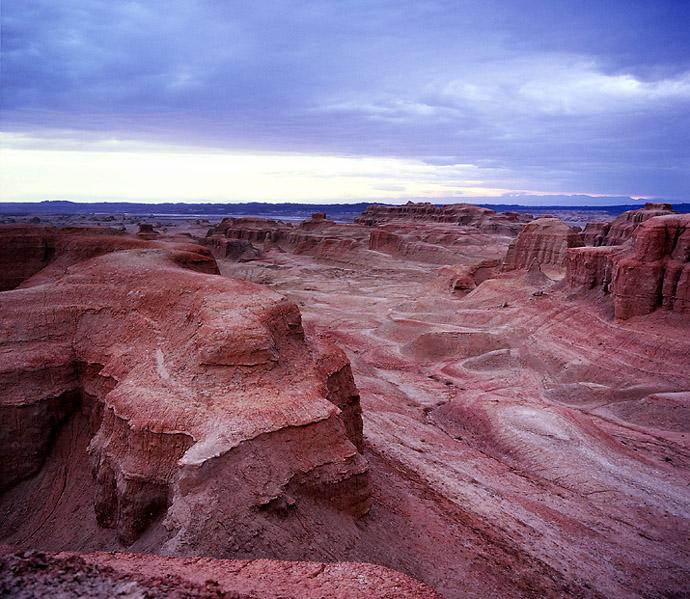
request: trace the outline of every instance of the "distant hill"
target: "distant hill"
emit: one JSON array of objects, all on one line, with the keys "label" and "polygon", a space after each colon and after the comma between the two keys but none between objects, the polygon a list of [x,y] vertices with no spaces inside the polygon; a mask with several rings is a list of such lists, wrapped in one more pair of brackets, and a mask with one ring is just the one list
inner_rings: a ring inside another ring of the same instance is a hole
[{"label": "distant hill", "polygon": [[[199,204],[177,203],[146,204],[123,202],[106,202],[80,203],[68,201],[44,201],[31,203],[4,202],[0,204],[0,214],[8,216],[24,216],[38,214],[65,215],[84,214],[116,214],[125,213],[137,215],[220,216],[257,216],[269,218],[281,218],[304,219],[316,212],[325,212],[330,219],[344,221],[350,220],[362,213],[372,202],[364,202],[353,204],[310,204],[288,203],[203,203]],[[574,206],[570,205],[530,206],[515,204],[491,204],[477,203],[478,206],[490,208],[498,212],[513,211],[522,213],[543,214],[552,211],[605,211],[615,216],[629,210],[640,208],[642,203],[605,206]],[[690,203],[672,205],[677,212],[690,213]]]},{"label": "distant hill", "polygon": [[10,202],[0,203],[0,215],[25,216],[31,214],[69,215],[76,214],[111,214],[126,213],[140,215],[187,215],[191,216],[202,215],[231,216],[250,215],[281,218],[288,216],[306,218],[316,212],[325,212],[332,218],[347,215],[358,216],[370,203],[344,204],[308,204],[286,203],[274,204],[257,202],[232,204],[204,203],[200,204],[178,203],[145,204],[122,202],[107,202],[79,203],[67,201],[44,201],[32,203],[14,203]]}]

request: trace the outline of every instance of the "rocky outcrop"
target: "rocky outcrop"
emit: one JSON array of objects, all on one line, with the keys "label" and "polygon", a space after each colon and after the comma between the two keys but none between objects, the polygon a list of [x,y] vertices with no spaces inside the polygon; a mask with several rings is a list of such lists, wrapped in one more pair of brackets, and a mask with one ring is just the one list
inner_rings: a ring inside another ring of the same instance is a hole
[{"label": "rocky outcrop", "polygon": [[[157,243],[127,234],[123,231],[105,227],[67,227],[59,229],[46,226],[18,226],[0,226],[0,291],[13,289],[41,271],[41,278],[48,279],[57,274],[65,272],[70,266],[107,253],[136,248],[158,248]],[[184,262],[185,266],[194,270],[211,274],[218,274],[218,268],[209,251],[189,242],[189,238],[183,237],[165,238],[156,234],[157,239],[167,243],[174,241],[176,249],[175,260]]]},{"label": "rocky outcrop", "polygon": [[219,224],[209,229],[207,233],[207,237],[221,237],[235,239],[246,240],[252,242],[278,241],[283,238],[287,231],[293,229],[291,224],[280,221],[255,217],[249,217],[235,218],[229,217],[223,219]]},{"label": "rocky outcrop", "polygon": [[628,250],[616,255],[614,259],[613,282],[613,294],[616,317],[622,319],[649,313],[659,307],[681,313],[690,312],[690,215],[670,215],[650,219],[636,229],[631,246]]},{"label": "rocky outcrop", "polygon": [[441,289],[453,292],[459,295],[465,295],[474,289],[484,281],[497,275],[500,269],[501,264],[500,260],[484,260],[480,262],[467,265],[459,265],[447,266],[440,269],[439,274],[439,282]]},{"label": "rocky outcrop", "polygon": [[[372,230],[369,236],[369,250],[384,253],[394,257],[411,261],[442,265],[463,263],[467,261],[467,245],[476,242],[477,231],[468,231],[469,227],[427,224],[412,224],[399,227],[392,225],[383,225]],[[448,231],[451,227],[456,230]]]},{"label": "rocky outcrop", "polygon": [[603,246],[601,247],[584,247],[571,249],[567,252],[566,275],[567,284],[572,287],[580,287],[586,289],[600,289],[609,294],[613,271],[613,256],[621,252],[621,248],[617,246]]},{"label": "rocky outcrop", "polygon": [[[368,466],[358,451],[362,444],[359,398],[346,358],[337,349],[306,339],[296,305],[261,286],[207,274],[218,269],[205,247],[171,241],[147,241],[124,235],[112,235],[117,241],[95,247],[92,232],[59,232],[43,231],[56,249],[53,261],[16,289],[0,293],[0,335],[4,341],[0,362],[0,487],[4,492],[39,472],[59,428],[77,413],[87,414],[91,422],[88,449],[96,488],[95,509],[100,526],[116,529],[121,542],[132,543],[159,514],[166,514],[170,533],[183,539],[195,522],[217,523],[216,513],[245,520],[251,511],[276,503],[288,493],[292,504],[304,495],[360,517],[369,506]],[[39,242],[26,253],[40,264]]]},{"label": "rocky outcrop", "polygon": [[332,226],[336,224],[335,222],[326,218],[326,212],[319,212],[313,214],[311,218],[303,221],[298,225],[299,228],[305,230],[318,230]]},{"label": "rocky outcrop", "polygon": [[75,553],[47,554],[40,552],[2,552],[0,547],[0,595],[25,599],[43,597],[86,597],[90,599],[135,598],[161,599],[171,597],[178,599],[275,599],[279,597],[298,597],[308,599],[366,597],[370,599],[441,599],[440,595],[427,586],[399,572],[377,565],[365,563],[326,563],[262,560],[248,561],[211,559],[202,557],[188,558],[165,557],[133,553]]},{"label": "rocky outcrop", "polygon": [[565,269],[567,252],[569,248],[580,247],[584,245],[579,233],[574,231],[559,219],[551,217],[537,219],[530,222],[510,245],[504,262],[503,271],[509,271],[529,268],[534,261],[542,267],[550,267],[558,269]]},{"label": "rocky outcrop", "polygon": [[236,261],[254,259],[260,256],[261,252],[249,241],[245,239],[239,239],[216,237],[207,237],[199,239],[199,242],[210,249],[215,257]]},{"label": "rocky outcrop", "polygon": [[642,223],[654,217],[676,214],[671,205],[672,204],[647,202],[643,208],[625,212],[609,223],[588,223],[582,234],[585,244],[589,246],[602,246],[621,245],[630,238],[637,227]]},{"label": "rocky outcrop", "polygon": [[432,222],[471,226],[485,232],[513,236],[517,235],[522,229],[526,223],[533,219],[531,215],[522,215],[516,212],[497,213],[493,210],[476,206],[471,204],[454,204],[439,206],[428,203],[415,203],[409,202],[403,206],[370,205],[354,222],[368,226],[377,226],[398,220]]},{"label": "rocky outcrop", "polygon": [[631,242],[623,246],[613,247],[583,248],[569,250],[568,259],[567,280],[570,285],[588,288],[600,288],[606,293],[612,293],[616,318],[621,319],[647,314],[660,307],[676,312],[683,313],[690,311],[690,215],[667,215],[652,218],[644,222],[635,230]]}]

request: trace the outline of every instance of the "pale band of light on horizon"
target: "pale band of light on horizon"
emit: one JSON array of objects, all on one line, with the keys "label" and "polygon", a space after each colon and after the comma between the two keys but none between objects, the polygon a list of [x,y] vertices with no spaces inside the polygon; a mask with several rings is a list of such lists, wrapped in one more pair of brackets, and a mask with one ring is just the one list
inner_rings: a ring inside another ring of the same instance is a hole
[{"label": "pale band of light on horizon", "polygon": [[[15,139],[5,134],[0,160],[6,169],[3,179],[3,198],[13,201],[68,200],[74,201],[273,202],[351,202],[369,200],[405,201],[412,198],[497,198],[511,190],[485,186],[479,178],[479,169],[470,165],[435,166],[417,160],[379,157],[307,155],[303,154],[235,153],[200,150],[196,148],[154,146],[147,144],[106,142],[80,145],[81,149],[59,147],[44,140]],[[37,149],[49,144],[50,149]]]}]

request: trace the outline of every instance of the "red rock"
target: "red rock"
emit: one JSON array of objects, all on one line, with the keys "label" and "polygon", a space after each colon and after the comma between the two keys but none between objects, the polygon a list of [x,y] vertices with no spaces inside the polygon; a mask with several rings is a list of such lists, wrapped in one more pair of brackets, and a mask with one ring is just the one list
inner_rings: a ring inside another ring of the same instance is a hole
[{"label": "red rock", "polygon": [[[68,227],[60,229],[40,226],[2,226],[0,230],[0,290],[13,289],[42,270],[49,268],[42,273],[42,277],[50,277],[54,273],[64,272],[69,266],[106,253],[133,248],[157,248],[157,244],[135,236],[128,235],[122,231],[105,227]],[[174,260],[185,261],[187,266],[197,271],[218,274],[217,266],[209,252],[183,237],[171,238],[155,235],[163,242],[175,241],[177,251],[174,255]]]},{"label": "red rock", "polygon": [[409,202],[403,206],[370,205],[354,222],[368,226],[376,226],[398,220],[419,221],[473,226],[485,232],[512,236],[517,235],[532,217],[514,212],[498,214],[493,210],[476,206],[471,204],[454,204],[439,206],[428,203],[415,203]]},{"label": "red rock", "polygon": [[640,224],[653,217],[667,215],[676,213],[672,208],[671,204],[647,202],[643,208],[625,212],[609,223],[588,223],[582,234],[585,244],[589,246],[597,246],[620,245],[629,239]]},{"label": "red rock", "polygon": [[[240,518],[283,497],[289,487],[291,500],[302,495],[328,501],[330,506],[361,516],[368,510],[369,494],[366,462],[356,449],[362,445],[359,397],[343,353],[306,340],[296,305],[258,285],[197,272],[215,264],[205,248],[190,243],[152,242],[122,235],[102,236],[107,241],[95,247],[92,231],[56,233],[50,230],[58,258],[17,289],[0,294],[0,325],[4,351],[0,357],[1,421],[0,472],[3,491],[38,472],[49,450],[51,433],[78,411],[88,414],[93,424],[89,450],[96,487],[95,509],[101,526],[116,528],[121,541],[131,544],[160,512],[168,512],[168,526],[183,540],[192,520],[181,515],[191,512],[213,524],[214,509]],[[190,535],[208,534],[208,529],[198,526]],[[215,495],[209,491],[214,485],[224,490]]]},{"label": "red rock", "polygon": [[378,565],[363,563],[338,563],[292,562],[267,560],[239,561],[199,558],[162,557],[135,553],[63,553],[19,552],[0,556],[0,591],[6,595],[26,598],[41,597],[88,597],[92,599],[110,599],[114,597],[174,597],[178,599],[276,599],[280,597],[298,597],[306,599],[366,597],[373,599],[441,599],[440,595],[427,586],[403,574]]},{"label": "red rock", "polygon": [[612,281],[613,267],[613,256],[621,251],[620,246],[604,246],[600,247],[586,247],[569,249],[567,253],[566,278],[567,284],[572,287],[582,287],[586,289],[601,288],[605,293],[609,293],[609,287]]},{"label": "red rock", "polygon": [[650,219],[635,230],[631,247],[614,258],[613,283],[612,289],[616,317],[622,319],[650,313],[659,307],[676,312],[685,313],[690,311],[690,215],[670,215]]},{"label": "red rock", "polygon": [[219,225],[210,228],[206,237],[220,236],[235,239],[242,239],[254,242],[263,242],[269,240],[276,241],[282,237],[286,231],[292,229],[291,225],[283,223],[278,221],[256,217],[244,217],[240,218],[224,218]]},{"label": "red rock", "polygon": [[257,258],[261,253],[252,243],[244,239],[230,239],[218,237],[206,237],[199,240],[202,245],[209,247],[216,258],[223,258],[236,261],[237,260],[250,259]]},{"label": "red rock", "polygon": [[467,293],[475,288],[484,281],[498,274],[501,264],[500,260],[484,260],[480,262],[468,265],[459,265],[447,266],[439,270],[439,278],[442,288],[454,292]]},{"label": "red rock", "polygon": [[299,228],[305,230],[316,230],[330,227],[331,226],[336,224],[332,221],[326,218],[326,212],[320,212],[313,214],[311,218],[303,221],[298,225]]},{"label": "red rock", "polygon": [[540,218],[527,224],[514,241],[510,244],[502,270],[507,271],[529,268],[533,261],[542,266],[564,269],[566,265],[566,257],[568,248],[579,247],[584,245],[580,235],[558,219],[552,218]]},{"label": "red rock", "polygon": [[611,292],[613,298],[615,317],[621,319],[647,314],[660,307],[676,312],[682,313],[690,311],[690,215],[671,215],[650,218],[643,222],[634,232],[630,243],[620,246],[610,246],[572,249],[568,251],[567,281],[573,287],[600,288],[606,293]]}]

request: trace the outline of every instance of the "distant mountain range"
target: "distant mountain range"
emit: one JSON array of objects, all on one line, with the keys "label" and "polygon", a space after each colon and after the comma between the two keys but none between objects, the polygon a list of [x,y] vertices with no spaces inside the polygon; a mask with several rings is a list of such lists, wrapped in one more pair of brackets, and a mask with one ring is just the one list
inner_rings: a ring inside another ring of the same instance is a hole
[{"label": "distant mountain range", "polygon": [[[336,220],[349,220],[357,216],[375,202],[364,202],[353,204],[309,204],[287,203],[203,203],[199,204],[179,203],[144,204],[124,202],[107,202],[79,203],[68,201],[43,201],[34,203],[0,202],[0,214],[10,216],[23,216],[37,214],[66,215],[77,214],[112,214],[125,213],[137,215],[240,216],[259,216],[269,218],[306,218],[316,212],[325,212],[329,218]],[[642,207],[643,203],[639,202],[635,204],[603,205],[548,205],[494,204],[476,203],[476,205],[490,208],[498,212],[513,211],[524,213],[541,214],[551,211],[605,211],[614,215]],[[686,213],[690,212],[690,203],[672,205],[675,211]]]}]

